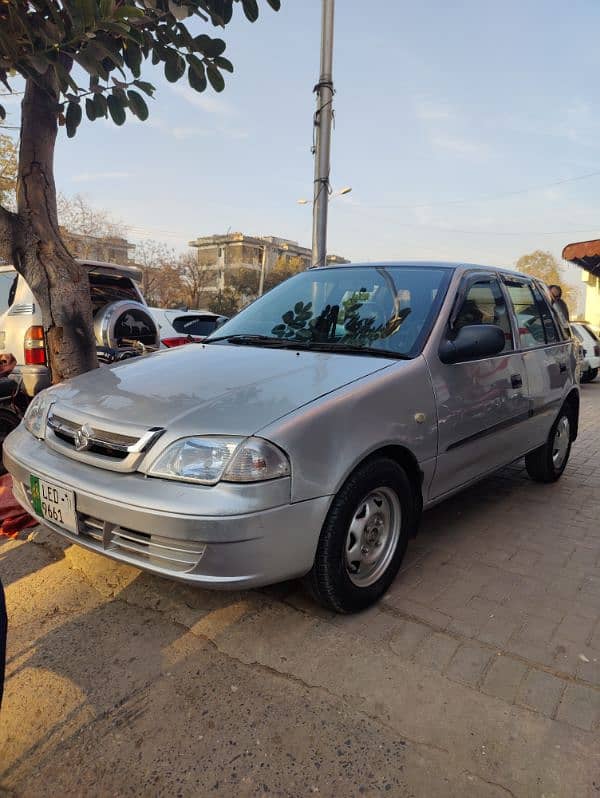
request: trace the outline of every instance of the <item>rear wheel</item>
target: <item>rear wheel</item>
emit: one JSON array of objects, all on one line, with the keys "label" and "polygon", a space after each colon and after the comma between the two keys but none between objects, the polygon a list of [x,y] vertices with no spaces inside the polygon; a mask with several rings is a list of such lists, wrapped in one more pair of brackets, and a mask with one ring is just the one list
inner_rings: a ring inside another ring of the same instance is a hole
[{"label": "rear wheel", "polygon": [[390,459],[382,458],[365,463],[350,477],[334,500],[322,530],[313,567],[307,578],[312,594],[322,605],[341,613],[351,613],[364,609],[378,600],[386,591],[398,572],[410,536],[416,528],[419,512],[411,484],[403,468]]},{"label": "rear wheel", "polygon": [[570,453],[573,435],[574,423],[572,412],[568,407],[563,407],[551,429],[546,443],[541,447],[527,455],[525,459],[527,472],[534,481],[549,483],[558,480],[566,468]]},{"label": "rear wheel", "polygon": [[597,378],[599,372],[598,368],[591,368],[582,374],[581,381],[583,383],[587,383],[591,382]]}]

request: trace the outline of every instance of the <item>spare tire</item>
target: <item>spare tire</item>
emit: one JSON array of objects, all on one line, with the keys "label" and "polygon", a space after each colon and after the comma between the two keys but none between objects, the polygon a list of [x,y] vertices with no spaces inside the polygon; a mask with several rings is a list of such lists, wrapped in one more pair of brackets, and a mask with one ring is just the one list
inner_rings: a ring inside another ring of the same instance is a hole
[{"label": "spare tire", "polygon": [[94,317],[94,331],[98,345],[113,348],[117,348],[130,345],[135,340],[144,346],[155,347],[159,346],[159,336],[158,327],[148,308],[139,302],[124,300],[112,303],[100,309]]}]

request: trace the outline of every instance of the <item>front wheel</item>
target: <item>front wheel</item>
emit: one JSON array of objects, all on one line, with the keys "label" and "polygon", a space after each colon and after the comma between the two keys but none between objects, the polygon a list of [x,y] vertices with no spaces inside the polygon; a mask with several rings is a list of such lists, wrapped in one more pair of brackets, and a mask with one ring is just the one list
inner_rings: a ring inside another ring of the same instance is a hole
[{"label": "front wheel", "polygon": [[379,458],[364,464],[351,476],[334,499],[322,530],[313,567],[307,578],[312,594],[322,605],[341,613],[350,613],[362,610],[374,603],[385,593],[398,572],[410,537],[418,524],[419,507],[405,470],[394,461],[387,458]]},{"label": "front wheel", "polygon": [[598,368],[590,368],[582,375],[581,380],[582,383],[589,383],[596,379],[598,375]]},{"label": "front wheel", "polygon": [[529,476],[535,481],[546,483],[550,483],[559,479],[566,467],[570,455],[573,432],[572,414],[567,407],[563,407],[551,429],[548,439],[544,445],[527,455],[525,459],[526,467]]}]

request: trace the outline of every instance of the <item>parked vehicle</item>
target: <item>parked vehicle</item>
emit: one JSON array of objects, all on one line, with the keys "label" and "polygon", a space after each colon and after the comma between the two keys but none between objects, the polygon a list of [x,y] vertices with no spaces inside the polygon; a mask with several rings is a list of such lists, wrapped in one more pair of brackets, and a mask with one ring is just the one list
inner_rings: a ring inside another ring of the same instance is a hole
[{"label": "parked vehicle", "polygon": [[224,316],[207,311],[198,310],[164,309],[154,307],[150,309],[159,328],[161,346],[171,348],[189,343],[202,341],[212,333],[228,319]]},{"label": "parked vehicle", "polygon": [[[87,261],[83,263],[88,267],[94,316],[94,328],[101,360],[111,362],[158,346],[158,329],[137,285],[142,276],[140,270],[133,266]],[[10,265],[0,265],[0,353],[10,353],[18,360],[13,375],[22,382],[24,392],[31,397],[50,384],[50,378],[41,312],[27,283]]]},{"label": "parked vehicle", "polygon": [[581,383],[588,383],[597,378],[600,367],[600,341],[589,325],[584,322],[572,322],[571,326],[576,336],[581,343],[583,350],[583,359],[581,377]]},{"label": "parked vehicle", "polygon": [[416,533],[422,511],[523,455],[531,478],[552,483],[563,474],[578,427],[579,400],[573,339],[561,329],[540,283],[532,277],[492,268],[441,263],[337,266],[310,270],[292,277],[249,306],[199,346],[162,351],[148,358],[87,374],[41,393],[29,407],[24,423],[5,442],[5,462],[14,479],[16,497],[30,513],[74,543],[156,573],[213,589],[250,587],[303,576],[320,602],[340,612],[358,611],[376,601],[395,579],[409,541]]}]

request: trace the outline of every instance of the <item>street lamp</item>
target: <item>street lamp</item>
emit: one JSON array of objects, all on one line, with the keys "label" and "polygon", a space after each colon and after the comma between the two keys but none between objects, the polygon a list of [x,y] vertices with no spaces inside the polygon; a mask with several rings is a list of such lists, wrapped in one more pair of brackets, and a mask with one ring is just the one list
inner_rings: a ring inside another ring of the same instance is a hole
[{"label": "street lamp", "polygon": [[[341,189],[330,194],[329,199],[333,199],[337,197],[346,195],[352,192],[352,187],[346,187]],[[308,205],[313,204],[313,201],[302,198],[302,199],[297,200],[297,204],[304,205]]]}]

